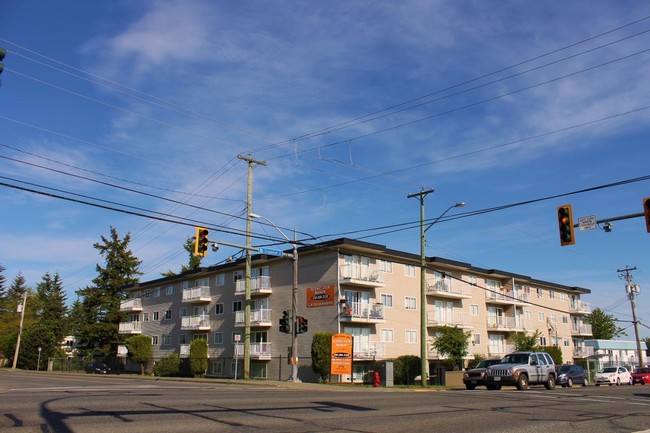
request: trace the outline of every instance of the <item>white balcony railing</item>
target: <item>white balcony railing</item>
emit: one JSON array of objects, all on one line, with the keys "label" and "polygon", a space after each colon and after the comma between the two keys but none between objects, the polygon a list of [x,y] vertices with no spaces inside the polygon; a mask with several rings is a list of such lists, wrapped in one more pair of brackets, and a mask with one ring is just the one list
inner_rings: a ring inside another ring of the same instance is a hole
[{"label": "white balcony railing", "polygon": [[141,322],[137,321],[134,321],[130,322],[123,322],[119,323],[118,333],[121,334],[139,334],[142,332],[141,329]]},{"label": "white balcony railing", "polygon": [[[270,276],[261,276],[257,277],[251,277],[251,294],[267,293],[271,293],[272,289]],[[235,295],[244,295],[246,290],[246,285],[245,279],[241,279],[236,281],[235,286]]]},{"label": "white balcony railing", "polygon": [[354,340],[353,345],[353,351],[354,359],[381,359],[386,357],[385,349],[385,343],[381,342],[376,342],[365,340]]},{"label": "white balcony railing", "polygon": [[182,302],[191,302],[198,301],[211,302],[210,286],[200,286],[188,289],[184,289],[182,292]]},{"label": "white balcony railing", "polygon": [[345,282],[350,283],[354,283],[372,286],[385,285],[384,274],[381,270],[371,268],[368,266],[345,264],[340,266],[340,279]]},{"label": "white balcony railing", "polygon": [[142,309],[142,301],[139,297],[135,299],[131,299],[123,301],[120,304],[120,311],[141,311]]},{"label": "white balcony railing", "polygon": [[592,332],[592,325],[588,324],[574,324],[576,323],[572,324],[572,334],[577,335],[593,335]]},{"label": "white balcony railing", "polygon": [[487,324],[488,330],[495,329],[521,330],[522,331],[527,329],[532,330],[530,321],[519,318],[511,317],[487,317]]},{"label": "white balcony railing", "polygon": [[471,327],[471,317],[462,313],[463,312],[455,311],[450,314],[441,314],[437,312],[428,312],[427,317],[427,326],[448,326]]},{"label": "white balcony railing", "polygon": [[576,313],[580,313],[587,314],[591,313],[591,308],[589,303],[581,301],[571,301],[570,304],[570,311]]},{"label": "white balcony railing", "polygon": [[374,303],[374,304],[358,302],[353,302],[351,303],[345,303],[341,305],[341,318],[373,320],[384,320],[384,305],[380,303]]},{"label": "white balcony railing", "polygon": [[[257,325],[267,324],[271,324],[271,309],[257,309],[250,311],[250,324],[254,326]],[[245,310],[235,312],[235,326],[245,326]]]},{"label": "white balcony railing", "polygon": [[[258,358],[271,358],[272,343],[268,342],[259,342],[255,343],[251,342],[250,345],[250,353],[251,357]],[[244,354],[244,343],[235,343],[235,355],[241,358]]]},{"label": "white balcony railing", "polygon": [[209,330],[211,325],[209,317],[206,315],[201,315],[199,316],[185,316],[181,318],[181,329],[186,330]]},{"label": "white balcony railing", "polygon": [[464,285],[456,284],[452,284],[451,282],[444,280],[427,280],[427,294],[440,295],[440,296],[453,297],[467,298],[471,297],[471,293],[469,287]]}]

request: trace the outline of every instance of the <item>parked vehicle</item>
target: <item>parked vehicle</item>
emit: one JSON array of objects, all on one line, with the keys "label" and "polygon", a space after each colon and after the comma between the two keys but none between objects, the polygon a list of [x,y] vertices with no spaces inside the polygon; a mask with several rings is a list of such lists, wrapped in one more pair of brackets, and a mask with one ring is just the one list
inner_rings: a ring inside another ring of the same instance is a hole
[{"label": "parked vehicle", "polygon": [[633,384],[639,383],[642,385],[647,384],[645,383],[650,383],[650,368],[645,367],[643,368],[636,368],[632,374]]},{"label": "parked vehicle", "polygon": [[520,390],[527,390],[530,384],[544,384],[547,389],[554,389],[556,382],[556,371],[555,364],[551,356],[545,352],[514,352],[503,357],[500,364],[495,365],[488,367],[485,378],[486,382],[486,386],[488,390],[495,390],[499,389],[504,385],[516,386]]},{"label": "parked vehicle", "polygon": [[609,367],[606,367],[599,371],[595,376],[594,381],[596,386],[600,386],[601,384],[605,384],[610,386],[615,385],[619,385],[622,383],[627,383],[631,385],[633,384],[633,379],[631,374],[627,368],[620,366],[613,366]]},{"label": "parked vehicle", "polygon": [[575,384],[579,384],[583,386],[588,386],[588,379],[586,371],[581,366],[577,365],[562,365],[557,368],[557,384],[563,387],[571,387]]},{"label": "parked vehicle", "polygon": [[95,364],[90,364],[86,366],[86,373],[101,374],[107,374],[111,372],[111,369],[104,363],[93,363]]},{"label": "parked vehicle", "polygon": [[486,386],[485,377],[487,367],[500,363],[500,359],[488,359],[486,360],[482,360],[476,364],[473,368],[466,370],[463,375],[463,381],[465,385],[467,390],[472,390],[476,388],[476,386]]}]

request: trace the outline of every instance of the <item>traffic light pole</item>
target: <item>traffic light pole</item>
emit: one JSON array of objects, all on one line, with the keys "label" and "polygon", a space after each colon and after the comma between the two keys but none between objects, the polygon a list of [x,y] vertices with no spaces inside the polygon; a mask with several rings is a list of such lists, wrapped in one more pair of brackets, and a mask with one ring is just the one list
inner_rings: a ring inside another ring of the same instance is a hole
[{"label": "traffic light pole", "polygon": [[636,266],[631,268],[626,266],[624,269],[618,269],[617,271],[620,275],[620,277],[626,281],[626,290],[628,294],[631,306],[632,313],[633,323],[635,334],[636,344],[638,353],[639,367],[643,367],[645,365],[643,362],[643,352],[641,348],[641,341],[639,335],[638,322],[636,314],[635,297],[635,293],[639,286],[632,285],[632,278],[631,271],[636,270]]}]

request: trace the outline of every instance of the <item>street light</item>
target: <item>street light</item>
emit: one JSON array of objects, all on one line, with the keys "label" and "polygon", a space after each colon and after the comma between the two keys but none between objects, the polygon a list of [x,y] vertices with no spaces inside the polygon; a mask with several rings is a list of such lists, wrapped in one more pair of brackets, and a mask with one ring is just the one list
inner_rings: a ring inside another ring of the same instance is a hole
[{"label": "street light", "polygon": [[465,202],[459,202],[449,207],[425,228],[424,219],[424,199],[428,194],[434,192],[433,188],[426,190],[423,187],[420,192],[407,195],[407,198],[417,197],[420,202],[420,265],[421,269],[420,282],[420,333],[421,381],[421,387],[428,387],[429,367],[428,362],[427,339],[427,322],[426,309],[427,305],[426,294],[426,274],[425,233],[444,216],[447,212],[456,207],[461,207],[465,206]]},{"label": "street light", "polygon": [[293,249],[292,254],[290,257],[293,263],[293,276],[292,299],[292,316],[291,339],[291,354],[292,376],[291,380],[294,382],[301,382],[298,376],[297,331],[297,307],[298,285],[298,256],[297,245],[295,241],[295,231],[294,234],[294,241],[291,241],[272,221],[267,218],[257,214],[249,213],[248,215],[249,219],[262,219],[266,221],[270,224],[292,245]]}]

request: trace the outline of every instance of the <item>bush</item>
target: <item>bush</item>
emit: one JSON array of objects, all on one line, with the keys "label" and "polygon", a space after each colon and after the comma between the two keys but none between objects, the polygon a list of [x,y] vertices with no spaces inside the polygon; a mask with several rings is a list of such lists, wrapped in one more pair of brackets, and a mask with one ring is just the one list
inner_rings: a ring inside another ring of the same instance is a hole
[{"label": "bush", "polygon": [[154,364],[153,371],[154,375],[159,377],[164,376],[173,376],[177,375],[179,371],[180,361],[179,355],[175,353],[171,353],[166,355]]},{"label": "bush", "polygon": [[415,377],[420,375],[421,371],[421,364],[420,357],[412,355],[405,355],[397,358],[394,362],[394,383],[397,385],[409,385],[415,383]]}]

